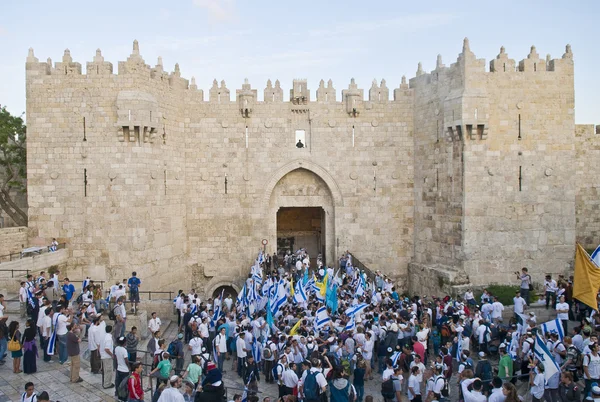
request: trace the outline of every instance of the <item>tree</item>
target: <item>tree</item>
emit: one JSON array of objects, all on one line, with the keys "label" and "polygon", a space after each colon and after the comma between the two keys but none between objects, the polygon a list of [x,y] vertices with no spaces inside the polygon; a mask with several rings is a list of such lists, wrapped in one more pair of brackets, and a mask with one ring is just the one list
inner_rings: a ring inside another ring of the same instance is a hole
[{"label": "tree", "polygon": [[27,226],[28,220],[27,214],[19,207],[15,201],[15,196],[26,192],[26,129],[23,119],[19,116],[12,116],[5,107],[0,107],[0,207],[18,226]]}]

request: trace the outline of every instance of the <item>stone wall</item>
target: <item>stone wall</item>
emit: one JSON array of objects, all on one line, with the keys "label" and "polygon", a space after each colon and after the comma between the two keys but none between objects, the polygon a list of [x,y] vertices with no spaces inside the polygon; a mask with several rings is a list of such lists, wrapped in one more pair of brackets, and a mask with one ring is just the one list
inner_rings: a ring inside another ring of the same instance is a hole
[{"label": "stone wall", "polygon": [[[26,227],[11,227],[9,228],[4,228],[0,229],[0,257],[19,252],[24,248],[28,247],[28,240],[27,236],[28,230]],[[0,258],[0,263],[6,260],[4,258]]]},{"label": "stone wall", "polygon": [[576,213],[577,225],[576,227],[577,239],[586,249],[595,249],[600,243],[600,189],[597,178],[600,177],[600,126],[588,125],[576,125],[575,132],[575,147],[577,160],[575,171],[575,175],[573,180],[576,186]]}]

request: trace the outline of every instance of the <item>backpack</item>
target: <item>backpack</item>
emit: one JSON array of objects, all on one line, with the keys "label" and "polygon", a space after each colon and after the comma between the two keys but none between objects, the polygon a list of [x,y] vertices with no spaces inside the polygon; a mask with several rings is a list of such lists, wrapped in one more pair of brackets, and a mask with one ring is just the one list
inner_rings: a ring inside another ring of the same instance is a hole
[{"label": "backpack", "polygon": [[126,400],[129,396],[128,383],[129,379],[133,376],[129,375],[122,380],[120,384],[118,384],[117,393],[119,400]]},{"label": "backpack", "polygon": [[466,324],[463,328],[463,336],[467,337],[471,337],[472,333],[472,328],[471,324]]},{"label": "backpack", "polygon": [[316,378],[319,372],[312,372],[308,371],[304,384],[303,389],[305,397],[305,401],[317,400],[320,394],[318,388],[318,384]]},{"label": "backpack", "polygon": [[331,401],[332,402],[346,402],[350,400],[350,383],[349,380],[345,388],[340,390],[335,387],[330,387]]},{"label": "backpack", "polygon": [[448,397],[449,395],[449,388],[448,381],[442,376],[444,375],[440,375],[435,381],[436,383],[441,379],[443,380],[444,384],[440,392],[442,397]]},{"label": "backpack", "polygon": [[491,365],[488,360],[487,364],[484,364],[481,375],[481,380],[484,381],[491,381],[492,379],[492,369]]},{"label": "backpack", "polygon": [[116,318],[115,309],[120,306],[116,305],[113,309],[110,310],[108,314],[108,318],[113,321],[116,321]]},{"label": "backpack", "polygon": [[451,336],[451,331],[450,327],[446,324],[442,324],[441,329],[441,336],[446,338]]},{"label": "backpack", "polygon": [[171,341],[167,349],[167,353],[173,358],[174,357],[178,357],[176,356],[177,352],[177,342],[178,341],[174,340],[172,341]]},{"label": "backpack", "polygon": [[282,368],[282,373],[283,375],[283,370],[284,368],[282,364],[278,363],[272,369],[272,374],[275,381],[279,381],[280,379],[278,374],[278,370],[277,370],[280,365]]},{"label": "backpack", "polygon": [[394,388],[393,379],[391,376],[389,379],[383,382],[382,381],[381,391],[381,395],[386,399],[393,399],[395,396],[395,392]]},{"label": "backpack", "polygon": [[266,344],[265,348],[263,348],[262,354],[265,359],[267,359],[271,358],[272,354],[272,349],[271,351],[270,346],[271,342],[270,342]]},{"label": "backpack", "polygon": [[83,301],[83,293],[81,293],[76,299],[76,303],[79,305],[81,305]]}]

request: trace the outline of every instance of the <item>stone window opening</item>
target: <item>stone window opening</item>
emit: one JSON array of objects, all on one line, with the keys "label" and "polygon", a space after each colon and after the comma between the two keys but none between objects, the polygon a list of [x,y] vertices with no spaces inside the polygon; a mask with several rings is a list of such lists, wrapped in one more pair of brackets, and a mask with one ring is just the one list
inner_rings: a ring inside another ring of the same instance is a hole
[{"label": "stone window opening", "polygon": [[248,126],[246,126],[245,129],[245,146],[247,150],[249,146],[249,139]]},{"label": "stone window opening", "polygon": [[352,146],[354,149],[355,145],[355,127],[353,124],[352,129]]},{"label": "stone window opening", "polygon": [[522,139],[521,130],[521,114],[519,114],[518,117],[518,140],[520,140]]},{"label": "stone window opening", "polygon": [[128,110],[128,121],[131,121],[131,110]]},{"label": "stone window opening", "polygon": [[306,134],[305,130],[295,130],[295,143],[297,148],[306,148],[307,146],[306,138]]}]

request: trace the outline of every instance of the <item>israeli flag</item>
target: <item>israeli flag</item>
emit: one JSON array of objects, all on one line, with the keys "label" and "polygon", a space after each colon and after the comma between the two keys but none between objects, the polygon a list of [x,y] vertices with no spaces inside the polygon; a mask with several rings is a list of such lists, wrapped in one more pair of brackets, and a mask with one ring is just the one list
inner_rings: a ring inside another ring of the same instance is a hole
[{"label": "israeli flag", "polygon": [[517,355],[519,344],[519,339],[518,332],[513,332],[512,334],[511,341],[509,345],[509,349],[508,353],[514,361],[517,357]]},{"label": "israeli flag", "polygon": [[197,312],[197,305],[195,303],[191,303],[190,306],[192,316],[193,315]]},{"label": "israeli flag", "polygon": [[57,329],[58,319],[62,313],[58,313],[54,315],[53,320],[53,329],[52,334],[49,340],[47,348],[47,354],[51,356],[54,355],[55,351],[56,344],[57,338]]},{"label": "israeli flag", "polygon": [[457,346],[455,358],[456,358],[458,362],[461,362],[463,347],[462,345],[463,341],[462,336],[462,332],[461,332],[458,338],[457,342]]},{"label": "israeli flag", "polygon": [[31,288],[27,288],[26,290],[27,292],[27,296],[29,304],[33,307],[31,308],[35,308],[35,303],[33,295],[31,291]]},{"label": "israeli flag", "polygon": [[307,302],[307,297],[305,293],[304,288],[301,281],[298,281],[294,295],[294,300],[298,303],[302,303]]},{"label": "israeli flag", "polygon": [[590,257],[593,263],[594,262],[598,268],[599,266],[600,268],[600,244],[594,251],[591,255]]},{"label": "israeli flag", "polygon": [[392,361],[392,367],[397,367],[398,362],[400,355],[401,357],[401,352],[399,351],[395,351],[390,358]]},{"label": "israeli flag", "polygon": [[564,336],[563,327],[561,322],[557,317],[557,319],[543,323],[540,327],[541,330],[545,337],[547,333],[557,333],[559,337],[559,338],[562,342]]},{"label": "israeli flag", "polygon": [[544,368],[544,375],[547,382],[552,376],[560,371],[560,369],[553,357],[544,343],[544,341],[540,338],[539,334],[536,334],[536,341],[534,347],[534,354],[537,359],[543,364]]},{"label": "israeli flag", "polygon": [[259,363],[261,360],[261,348],[259,342],[255,339],[253,343],[251,348],[252,350],[252,355],[256,363]]},{"label": "israeli flag", "polygon": [[368,305],[369,304],[364,303],[360,303],[345,310],[345,313],[348,317],[352,317],[356,314],[365,309]]},{"label": "israeli flag", "polygon": [[82,285],[82,292],[86,290],[84,289],[89,285],[90,281],[90,280],[86,278],[86,279],[83,280]]},{"label": "israeli flag", "polygon": [[325,306],[322,306],[317,310],[315,323],[316,325],[316,329],[320,329],[321,328],[326,324],[332,320],[329,318],[327,310]]},{"label": "israeli flag", "polygon": [[362,297],[364,294],[364,287],[362,275],[359,275],[357,287],[355,293],[355,298],[360,297]]},{"label": "israeli flag", "polygon": [[346,325],[344,329],[344,331],[353,331],[357,328],[356,327],[355,321],[353,316],[348,323]]}]

